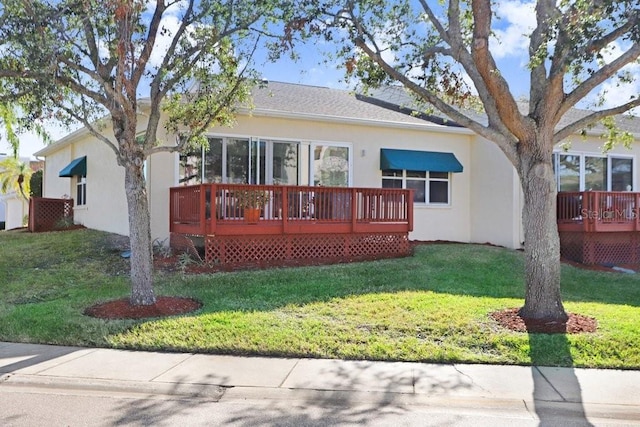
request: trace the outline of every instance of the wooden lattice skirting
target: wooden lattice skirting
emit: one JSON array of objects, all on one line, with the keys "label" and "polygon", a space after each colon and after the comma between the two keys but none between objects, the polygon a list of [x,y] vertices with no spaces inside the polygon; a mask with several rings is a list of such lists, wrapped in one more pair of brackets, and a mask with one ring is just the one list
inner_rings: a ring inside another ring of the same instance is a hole
[{"label": "wooden lattice skirting", "polygon": [[640,263],[640,232],[599,232],[597,233],[573,231],[560,231],[561,255],[565,258],[585,264],[635,264]]},{"label": "wooden lattice skirting", "polygon": [[51,231],[67,227],[73,224],[73,209],[74,203],[73,199],[32,198],[31,197],[29,207],[29,219],[28,228],[30,232],[42,232]]},{"label": "wooden lattice skirting", "polygon": [[[307,265],[355,261],[406,256],[410,255],[411,251],[407,233],[374,233],[370,234],[302,234],[227,236],[208,236],[204,237],[205,251],[205,262],[210,265],[215,265],[225,268],[233,268],[253,266],[263,267],[287,265]],[[192,250],[188,243],[172,234],[172,247],[180,241],[185,249]]]}]

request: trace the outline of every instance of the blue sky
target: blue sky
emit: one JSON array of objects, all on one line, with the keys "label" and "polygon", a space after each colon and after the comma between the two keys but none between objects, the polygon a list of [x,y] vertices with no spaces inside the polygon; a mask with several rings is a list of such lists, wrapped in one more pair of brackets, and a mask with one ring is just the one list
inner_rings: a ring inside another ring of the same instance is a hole
[{"label": "blue sky", "polygon": [[[496,13],[501,19],[495,32],[497,37],[491,41],[491,49],[503,74],[510,83],[512,92],[519,98],[526,98],[528,90],[528,71],[526,67],[528,56],[528,38],[523,35],[529,33],[535,25],[534,1],[529,0],[501,0],[497,5]],[[325,58],[317,51],[323,47],[321,43],[312,43],[306,46],[299,46],[300,61],[294,62],[284,57],[277,63],[265,63],[258,67],[264,78],[270,80],[345,89],[352,88],[343,81],[344,74],[340,64],[325,64]],[[605,86],[607,98],[612,103],[628,97],[630,93],[640,94],[640,78],[633,85],[622,88],[611,85]],[[28,157],[45,146],[34,135],[26,134],[21,139],[21,156]],[[48,126],[54,140],[68,134],[69,130],[54,126]],[[168,27],[178,25],[177,15],[167,16],[165,23]],[[606,59],[611,60],[620,53],[619,45],[614,45]],[[640,77],[640,63],[629,67],[630,72]],[[0,142],[0,153],[11,151],[3,138]]]},{"label": "blue sky", "polygon": [[[303,57],[295,62],[285,57],[277,63],[265,63],[260,69],[266,80],[287,82],[344,89],[349,89],[348,85],[341,81],[344,73],[333,66],[322,65],[323,57],[317,53],[313,46],[308,46],[300,50]],[[37,151],[44,148],[44,144],[34,135],[30,133],[21,136],[20,157],[30,157]],[[69,130],[58,126],[52,125],[48,127],[54,141],[68,134]],[[9,153],[10,149],[4,137],[0,142],[0,153]]]}]

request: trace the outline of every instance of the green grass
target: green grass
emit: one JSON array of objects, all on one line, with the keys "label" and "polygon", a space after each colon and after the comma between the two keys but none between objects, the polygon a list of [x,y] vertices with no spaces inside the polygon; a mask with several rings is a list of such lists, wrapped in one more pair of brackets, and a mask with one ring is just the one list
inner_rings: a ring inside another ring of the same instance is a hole
[{"label": "green grass", "polygon": [[640,276],[590,271],[567,266],[562,269],[563,296],[567,310],[597,318],[599,327],[594,334],[556,335],[517,333],[502,329],[487,315],[494,310],[522,306],[524,290],[522,252],[477,245],[428,245],[417,248],[415,255],[409,258],[329,266],[194,275],[160,272],[156,273],[156,294],[187,296],[203,301],[203,309],[189,315],[162,319],[106,321],[83,316],[85,307],[129,295],[128,263],[109,242],[109,234],[88,230],[51,233],[0,232],[0,340],[71,345],[230,354],[463,363],[495,363],[640,369]]}]

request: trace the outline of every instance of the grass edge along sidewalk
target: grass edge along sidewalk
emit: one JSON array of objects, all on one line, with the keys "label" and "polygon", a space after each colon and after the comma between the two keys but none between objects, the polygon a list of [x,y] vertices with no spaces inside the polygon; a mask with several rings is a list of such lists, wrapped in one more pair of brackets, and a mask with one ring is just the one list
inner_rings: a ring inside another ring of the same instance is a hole
[{"label": "grass edge along sidewalk", "polygon": [[161,271],[156,274],[156,294],[191,297],[204,302],[201,310],[187,315],[161,319],[107,321],[83,316],[84,309],[94,304],[128,296],[128,260],[121,258],[114,235],[90,230],[50,233],[0,232],[0,341],[226,354],[451,363],[479,363],[640,369],[640,356],[635,343],[640,342],[640,279],[637,275],[591,271],[563,265],[562,276],[563,297],[568,311],[597,318],[599,331],[590,334],[554,335],[507,332],[487,316],[493,311],[522,305],[524,289],[522,252],[481,245],[444,244],[419,246],[413,257],[341,265],[193,275]]}]

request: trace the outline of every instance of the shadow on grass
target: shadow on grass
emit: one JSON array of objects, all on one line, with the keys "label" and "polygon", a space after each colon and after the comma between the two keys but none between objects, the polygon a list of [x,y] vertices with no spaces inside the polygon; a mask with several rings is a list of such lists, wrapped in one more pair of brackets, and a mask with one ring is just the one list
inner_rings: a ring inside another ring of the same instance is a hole
[{"label": "shadow on grass", "polygon": [[[227,310],[248,311],[268,311],[289,304],[301,305],[316,302],[324,302],[337,298],[377,293],[393,293],[405,291],[428,291],[459,296],[524,299],[524,260],[521,252],[502,248],[477,245],[449,244],[419,246],[414,256],[406,258],[318,267],[290,268],[190,276],[164,276],[161,281],[165,283],[165,288],[171,293],[174,289],[205,302],[204,312],[214,312]],[[640,306],[640,278],[620,273],[593,272],[563,265],[562,274],[562,291],[564,301],[577,302],[591,302]]]},{"label": "shadow on grass", "polygon": [[[299,306],[318,302],[337,301],[344,297],[387,293],[392,295],[401,291],[424,292],[470,297],[513,298],[522,301],[524,293],[522,253],[506,249],[479,245],[452,244],[448,245],[427,245],[417,248],[415,256],[407,258],[331,266],[278,269],[263,271],[187,276],[178,273],[157,275],[157,295],[178,295],[196,298],[204,303],[204,307],[192,317],[221,312],[241,313],[273,311],[289,304]],[[39,323],[50,327],[52,331],[48,336],[56,337],[63,328],[66,336],[77,334],[77,343],[98,343],[103,337],[118,334],[146,322],[118,321],[108,322],[87,318],[79,315],[85,307],[74,308],[85,301],[94,301],[114,293],[104,293],[98,298],[96,290],[90,286],[91,279],[78,284],[69,298],[40,303],[26,304],[11,312],[11,319],[17,326],[26,325],[17,331],[28,337],[30,319],[38,317]],[[640,307],[640,289],[637,278],[617,273],[602,273],[581,271],[574,268],[563,268],[563,285],[565,301],[595,301],[610,304],[623,303]],[[187,349],[196,351],[239,354],[235,347],[222,349],[208,347],[204,349]],[[301,354],[254,353],[249,349],[250,354],[295,357]],[[409,332],[421,339],[421,330]],[[177,335],[176,341],[184,343],[184,336]],[[233,322],[237,317],[231,316],[223,322]],[[154,343],[145,349],[158,350]],[[203,328],[203,334],[211,333],[211,329]],[[172,350],[170,343],[163,350]],[[275,320],[280,326],[282,317]]]}]

